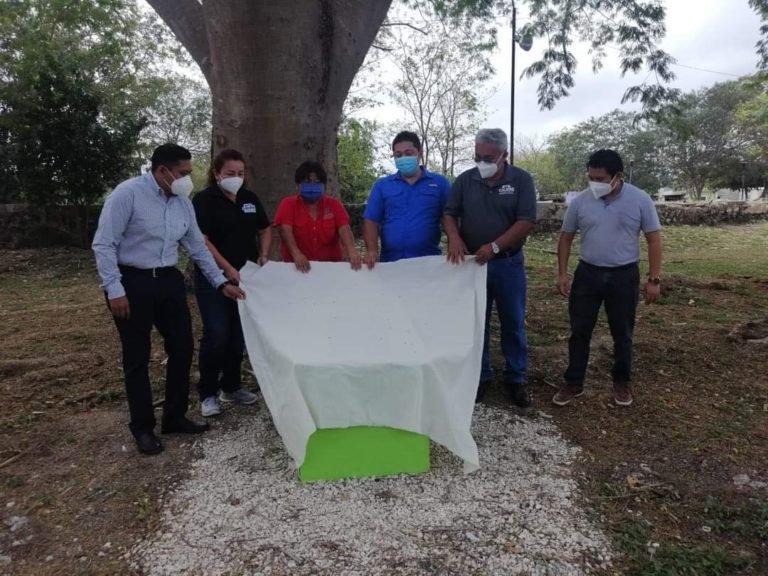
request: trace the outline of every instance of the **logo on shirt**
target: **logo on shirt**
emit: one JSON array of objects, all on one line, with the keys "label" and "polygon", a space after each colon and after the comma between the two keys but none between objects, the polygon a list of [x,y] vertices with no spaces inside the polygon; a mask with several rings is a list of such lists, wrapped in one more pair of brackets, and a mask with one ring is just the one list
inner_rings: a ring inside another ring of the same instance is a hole
[{"label": "logo on shirt", "polygon": [[242,206],[242,212],[245,213],[249,214],[253,214],[257,212],[256,206],[252,203],[244,203]]},{"label": "logo on shirt", "polygon": [[438,186],[438,185],[434,183],[430,183],[429,182],[428,187],[432,187],[437,188]]},{"label": "logo on shirt", "polygon": [[510,195],[515,193],[515,187],[508,184],[503,184],[499,190],[499,195]]}]

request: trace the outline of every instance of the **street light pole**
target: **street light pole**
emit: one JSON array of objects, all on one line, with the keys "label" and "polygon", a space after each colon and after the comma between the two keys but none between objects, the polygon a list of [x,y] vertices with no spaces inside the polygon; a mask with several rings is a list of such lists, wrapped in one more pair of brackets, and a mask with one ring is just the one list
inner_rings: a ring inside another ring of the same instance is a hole
[{"label": "street light pole", "polygon": [[512,10],[512,16],[511,63],[511,89],[510,112],[509,156],[508,161],[511,166],[514,162],[514,134],[515,112],[515,91],[516,69],[515,65],[516,45],[516,8],[513,1]]},{"label": "street light pole", "polygon": [[632,160],[630,160],[629,165],[629,183],[632,183],[633,173],[633,169],[634,161]]},{"label": "street light pole", "polygon": [[[516,24],[516,7],[513,1],[512,6],[512,19],[511,23],[512,29],[511,52],[511,85],[510,108],[509,159],[509,165],[513,165],[514,155],[515,97],[516,75],[516,46],[518,42]],[[525,51],[529,51],[532,46],[533,37],[529,25],[524,25],[522,37],[519,42],[521,48]]]}]

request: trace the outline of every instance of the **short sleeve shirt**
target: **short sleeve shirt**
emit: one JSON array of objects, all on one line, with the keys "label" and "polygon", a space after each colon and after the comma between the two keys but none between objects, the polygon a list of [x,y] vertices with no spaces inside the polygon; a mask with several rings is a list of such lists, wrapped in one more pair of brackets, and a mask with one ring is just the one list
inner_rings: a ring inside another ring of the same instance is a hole
[{"label": "short sleeve shirt", "polygon": [[256,194],[242,187],[237,193],[233,203],[218,186],[214,185],[195,194],[192,200],[198,224],[202,232],[228,262],[238,270],[243,267],[248,260],[256,262],[259,256],[259,233],[271,225],[265,210]]},{"label": "short sleeve shirt", "polygon": [[390,262],[405,258],[440,254],[440,222],[450,189],[450,184],[446,178],[422,168],[422,176],[413,184],[408,183],[398,172],[380,179],[375,183],[369,196],[363,217],[380,225],[381,235],[381,262]]},{"label": "short sleeve shirt", "polygon": [[655,205],[650,196],[642,190],[628,183],[623,183],[619,194],[611,198],[595,198],[591,191],[585,190],[573,199],[566,212],[561,230],[567,233],[580,233],[580,258],[586,262],[595,266],[616,267],[637,262],[640,256],[639,235],[660,230],[661,226]]},{"label": "short sleeve shirt", "polygon": [[502,177],[491,185],[481,177],[476,167],[461,174],[454,183],[446,206],[445,213],[460,220],[460,234],[470,253],[474,253],[482,246],[495,240],[504,233],[517,221],[536,221],[537,211],[536,194],[533,180],[529,173],[514,166],[506,165],[506,169]]},{"label": "short sleeve shirt", "polygon": [[[299,250],[311,261],[336,262],[343,260],[343,253],[340,241],[339,228],[350,223],[347,211],[339,200],[333,197],[322,195],[316,206],[316,218],[313,218],[306,203],[298,194],[283,199],[279,205],[275,217],[275,225],[290,225]],[[284,262],[293,262],[293,258],[287,246],[282,242],[280,251]]]}]

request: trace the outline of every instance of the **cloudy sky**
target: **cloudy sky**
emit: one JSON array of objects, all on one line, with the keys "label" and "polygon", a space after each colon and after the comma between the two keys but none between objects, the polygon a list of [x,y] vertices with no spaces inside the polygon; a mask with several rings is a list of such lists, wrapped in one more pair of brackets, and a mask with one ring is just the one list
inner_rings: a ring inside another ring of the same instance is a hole
[{"label": "cloudy sky", "polygon": [[[676,59],[679,65],[672,67],[677,76],[674,85],[685,91],[699,88],[754,72],[756,63],[755,43],[759,40],[759,18],[748,6],[748,0],[667,0],[667,35],[662,47]],[[608,50],[605,68],[596,75],[592,74],[590,61],[585,49],[580,49],[579,68],[570,97],[560,101],[552,111],[540,111],[536,101],[537,79],[518,79],[515,109],[516,133],[531,136],[538,135],[542,136],[594,116],[598,116],[617,107],[628,110],[636,109],[630,104],[623,106],[619,103],[626,88],[641,83],[645,75],[621,77],[616,52]],[[497,71],[496,89],[488,101],[488,117],[485,126],[509,127],[509,109],[511,49],[510,45],[511,29],[507,26],[499,36],[499,49],[494,60]],[[537,45],[528,53],[517,48],[516,66],[521,70],[536,59]]]}]

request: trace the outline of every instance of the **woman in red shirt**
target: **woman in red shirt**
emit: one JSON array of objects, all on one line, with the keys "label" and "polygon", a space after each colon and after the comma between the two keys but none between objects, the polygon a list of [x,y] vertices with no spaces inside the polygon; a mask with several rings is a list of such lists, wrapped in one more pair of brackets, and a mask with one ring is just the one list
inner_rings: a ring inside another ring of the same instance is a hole
[{"label": "woman in red shirt", "polygon": [[294,262],[299,271],[306,272],[310,271],[310,261],[338,262],[343,260],[342,244],[346,252],[352,269],[360,270],[362,259],[355,245],[348,214],[340,201],[325,194],[327,175],[321,164],[307,161],[300,165],[295,172],[296,195],[284,198],[279,205],[273,222],[278,228],[281,240],[281,253],[284,262]]}]

